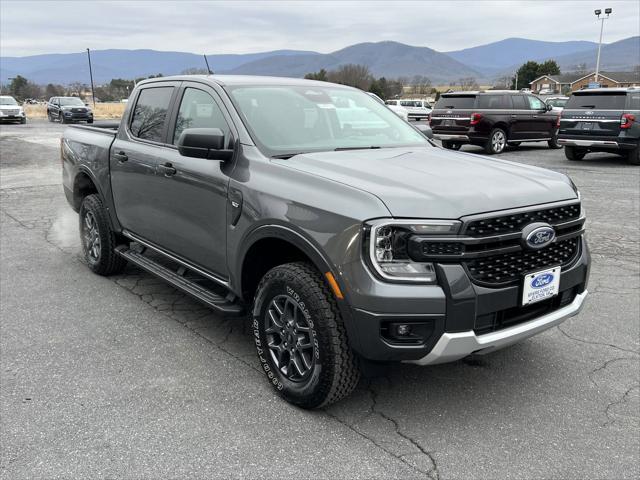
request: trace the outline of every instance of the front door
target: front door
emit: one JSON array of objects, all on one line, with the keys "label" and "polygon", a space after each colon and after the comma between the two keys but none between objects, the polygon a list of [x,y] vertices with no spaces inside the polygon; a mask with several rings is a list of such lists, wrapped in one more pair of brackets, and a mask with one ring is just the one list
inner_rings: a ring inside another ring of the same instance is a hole
[{"label": "front door", "polygon": [[227,277],[226,258],[226,207],[229,179],[226,173],[229,166],[220,161],[182,156],[175,146],[183,130],[187,128],[221,128],[228,146],[232,144],[231,122],[217,94],[211,87],[200,84],[185,82],[178,93],[177,112],[169,126],[167,141],[168,146],[158,166],[154,190],[154,209],[159,217],[155,225],[156,243],[181,257],[222,277]]},{"label": "front door", "polygon": [[548,139],[552,137],[552,132],[555,127],[557,119],[557,115],[547,111],[546,109],[546,105],[540,98],[530,95],[526,96],[531,112],[531,118],[532,138],[539,139]]}]

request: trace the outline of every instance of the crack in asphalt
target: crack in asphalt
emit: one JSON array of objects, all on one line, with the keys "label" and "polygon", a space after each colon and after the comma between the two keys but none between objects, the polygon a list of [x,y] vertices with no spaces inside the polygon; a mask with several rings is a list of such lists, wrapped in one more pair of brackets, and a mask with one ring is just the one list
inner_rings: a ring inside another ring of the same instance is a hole
[{"label": "crack in asphalt", "polygon": [[609,411],[614,407],[620,405],[626,402],[629,395],[633,390],[640,389],[640,385],[635,385],[628,388],[624,394],[618,400],[611,402],[607,405],[605,410],[605,414],[608,420],[605,423],[601,424],[601,427],[605,427],[614,424],[616,420]]},{"label": "crack in asphalt", "polygon": [[556,328],[564,335],[571,340],[586,344],[593,345],[597,345],[604,346],[636,355],[640,355],[640,352],[633,350],[624,348],[616,345],[603,342],[599,342],[586,340],[575,337],[569,334],[561,328],[563,325],[557,325]]}]

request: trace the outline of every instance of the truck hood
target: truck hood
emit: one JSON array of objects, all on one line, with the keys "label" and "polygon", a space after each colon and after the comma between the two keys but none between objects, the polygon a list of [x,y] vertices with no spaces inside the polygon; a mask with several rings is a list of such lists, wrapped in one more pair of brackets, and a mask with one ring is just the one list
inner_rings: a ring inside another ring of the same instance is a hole
[{"label": "truck hood", "polygon": [[274,160],[283,165],[369,192],[379,198],[387,207],[394,217],[452,219],[467,215],[540,204],[576,198],[577,194],[567,176],[549,170],[467,153],[454,152],[434,147],[415,147],[311,153],[298,155],[286,160]]}]

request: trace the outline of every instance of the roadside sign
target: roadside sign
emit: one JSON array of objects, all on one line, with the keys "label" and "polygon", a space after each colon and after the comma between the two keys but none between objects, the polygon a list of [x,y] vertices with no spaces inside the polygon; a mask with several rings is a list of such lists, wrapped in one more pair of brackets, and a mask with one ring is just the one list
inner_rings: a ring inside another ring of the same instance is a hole
[{"label": "roadside sign", "polygon": [[600,88],[601,86],[602,85],[598,82],[591,82],[588,84],[588,88]]}]

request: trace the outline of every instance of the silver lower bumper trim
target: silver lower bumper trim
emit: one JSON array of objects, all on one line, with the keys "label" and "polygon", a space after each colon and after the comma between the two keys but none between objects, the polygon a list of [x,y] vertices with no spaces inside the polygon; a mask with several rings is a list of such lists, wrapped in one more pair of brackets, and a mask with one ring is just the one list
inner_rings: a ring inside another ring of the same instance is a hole
[{"label": "silver lower bumper trim", "polygon": [[411,360],[406,362],[421,365],[430,365],[451,362],[465,357],[473,353],[478,354],[485,354],[516,343],[561,323],[568,318],[578,314],[582,308],[588,292],[584,290],[583,294],[578,294],[572,303],[555,311],[521,324],[498,331],[478,336],[472,331],[453,333],[444,333],[429,354],[417,360]]},{"label": "silver lower bumper trim", "polygon": [[438,139],[439,140],[469,140],[469,137],[466,135],[458,135],[438,134],[434,134],[434,138]]},{"label": "silver lower bumper trim", "polygon": [[570,139],[558,139],[558,144],[562,145],[577,146],[585,147],[596,146],[608,146],[617,147],[619,146],[617,141],[590,140]]}]

